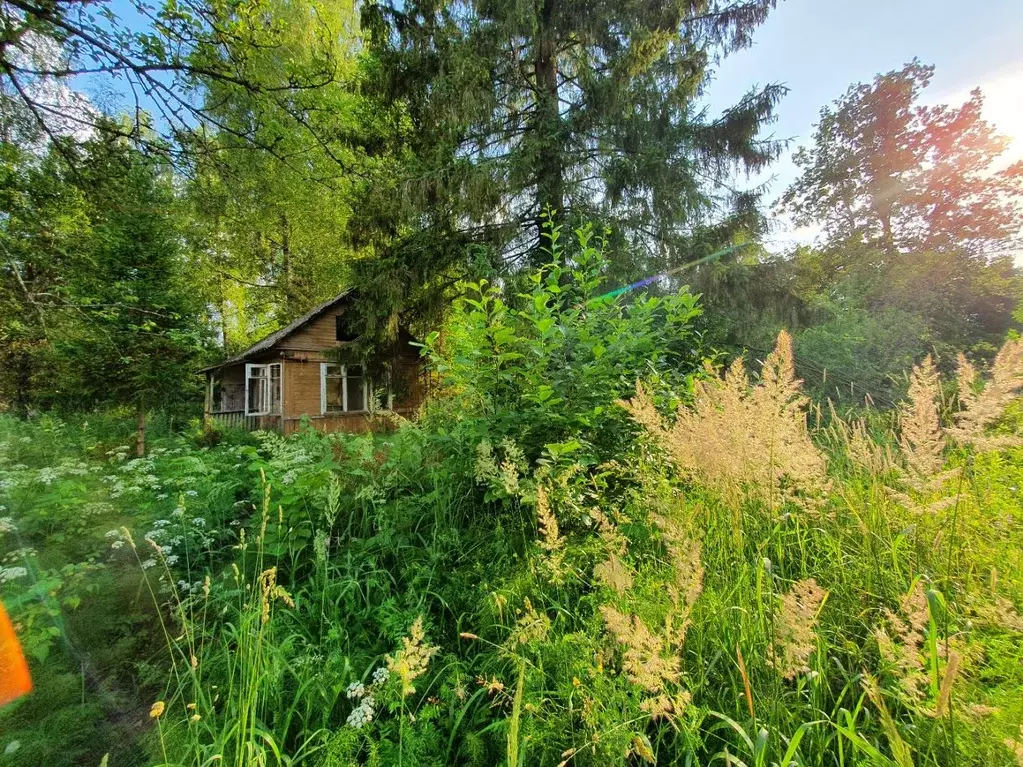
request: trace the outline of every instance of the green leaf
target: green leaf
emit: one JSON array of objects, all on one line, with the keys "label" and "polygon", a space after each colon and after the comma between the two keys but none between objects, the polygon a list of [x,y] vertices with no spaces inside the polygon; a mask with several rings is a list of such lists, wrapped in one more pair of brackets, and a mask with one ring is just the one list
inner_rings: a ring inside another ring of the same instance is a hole
[{"label": "green leaf", "polygon": [[582,447],[582,443],[577,440],[570,440],[570,441],[559,443],[547,443],[545,447],[552,457],[557,458],[561,456],[570,454],[578,450]]}]

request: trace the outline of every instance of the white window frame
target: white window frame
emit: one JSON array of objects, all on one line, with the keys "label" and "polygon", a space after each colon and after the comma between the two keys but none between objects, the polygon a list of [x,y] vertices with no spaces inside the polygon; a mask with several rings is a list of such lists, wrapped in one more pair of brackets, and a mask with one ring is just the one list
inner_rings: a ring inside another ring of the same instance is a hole
[{"label": "white window frame", "polygon": [[[278,368],[278,380],[280,388],[279,401],[283,408],[283,367],[281,363],[268,363],[262,364],[246,363],[245,368],[245,392],[244,407],[246,416],[261,416],[278,414],[273,411],[272,406],[273,399],[271,389],[273,381],[272,368]],[[265,375],[260,379],[263,390],[261,400],[265,408],[258,411],[250,410],[250,384],[252,380],[252,372],[257,369],[265,370]]]},{"label": "white window frame", "polygon": [[[371,382],[367,375],[365,366],[359,366],[363,369],[362,381],[364,409],[358,410],[350,410],[348,403],[348,386],[347,365],[343,364],[323,362],[320,366],[320,409],[321,415],[326,416],[339,413],[367,413],[372,411],[370,397],[372,393]],[[341,391],[342,395],[342,408],[338,410],[328,411],[327,404],[327,372],[329,367],[339,367],[341,371],[340,376],[342,383]]]}]

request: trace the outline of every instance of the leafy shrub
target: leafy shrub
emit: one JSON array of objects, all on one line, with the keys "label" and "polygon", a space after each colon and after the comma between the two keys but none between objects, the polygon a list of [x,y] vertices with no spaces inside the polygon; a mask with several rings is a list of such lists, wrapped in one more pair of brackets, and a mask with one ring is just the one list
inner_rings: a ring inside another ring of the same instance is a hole
[{"label": "leafy shrub", "polygon": [[638,375],[676,396],[686,393],[691,376],[702,367],[704,353],[692,324],[700,313],[697,297],[684,288],[677,293],[659,297],[640,295],[626,301],[601,292],[608,263],[589,226],[577,230],[570,260],[559,245],[560,231],[553,227],[549,233],[551,263],[526,278],[527,291],[508,299],[501,287],[484,281],[461,286],[464,292],[454,303],[446,331],[429,334],[425,350],[461,420],[474,420],[494,445],[510,435],[531,461],[546,453],[553,459],[572,453],[572,460],[588,464],[614,456],[623,444],[624,414],[611,403],[632,389]]}]

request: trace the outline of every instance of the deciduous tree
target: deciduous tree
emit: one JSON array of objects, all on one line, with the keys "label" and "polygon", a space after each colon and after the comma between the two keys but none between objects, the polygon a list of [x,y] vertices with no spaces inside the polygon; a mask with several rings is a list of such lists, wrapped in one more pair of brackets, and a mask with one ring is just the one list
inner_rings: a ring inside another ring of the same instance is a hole
[{"label": "deciduous tree", "polygon": [[1010,142],[982,118],[983,95],[977,88],[961,106],[925,106],[918,103],[935,70],[914,60],[901,69],[876,77],[872,84],[855,84],[831,106],[823,108],[812,144],[797,151],[793,159],[803,172],[782,198],[800,225],[822,224],[829,245],[866,244],[888,254],[912,250],[963,251],[974,255],[1004,252],[1019,237],[1023,224],[1023,161],[998,170],[998,161]]}]

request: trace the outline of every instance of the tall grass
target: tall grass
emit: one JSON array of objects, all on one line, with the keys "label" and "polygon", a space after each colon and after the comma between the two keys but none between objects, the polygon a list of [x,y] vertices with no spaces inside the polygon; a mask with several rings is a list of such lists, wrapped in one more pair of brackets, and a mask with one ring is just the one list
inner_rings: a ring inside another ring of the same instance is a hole
[{"label": "tall grass", "polygon": [[[1019,502],[1023,460],[1012,433],[1017,390],[1001,397],[1001,412],[966,431],[973,403],[939,404],[936,375],[923,362],[898,426],[871,415],[846,423],[835,414],[812,430],[783,337],[759,383],[750,383],[739,367],[699,384],[694,403],[667,417],[643,385],[623,404],[641,430],[632,448],[610,463],[586,466],[550,455],[532,467],[511,442],[452,452],[451,434],[438,437],[436,414],[404,427],[372,456],[353,438],[323,439],[342,473],[349,460],[362,480],[346,488],[336,474],[322,485],[312,551],[294,559],[285,546],[268,559],[268,526],[287,527],[289,514],[268,482],[236,564],[210,591],[181,603],[173,646],[180,661],[159,722],[168,764],[685,764],[950,765],[1018,763],[1023,684]],[[481,494],[494,499],[473,512]]]}]

